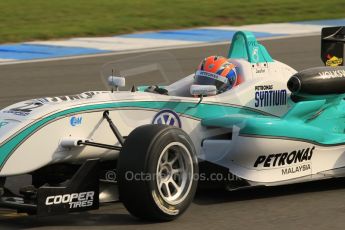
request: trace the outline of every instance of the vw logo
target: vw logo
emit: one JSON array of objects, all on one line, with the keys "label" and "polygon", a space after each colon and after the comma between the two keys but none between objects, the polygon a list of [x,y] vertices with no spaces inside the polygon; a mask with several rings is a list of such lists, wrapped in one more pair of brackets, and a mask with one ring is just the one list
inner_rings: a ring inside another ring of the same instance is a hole
[{"label": "vw logo", "polygon": [[162,124],[166,125],[175,126],[180,128],[182,127],[180,118],[179,118],[178,114],[171,110],[167,109],[166,109],[157,113],[154,118],[152,122],[152,124]]}]

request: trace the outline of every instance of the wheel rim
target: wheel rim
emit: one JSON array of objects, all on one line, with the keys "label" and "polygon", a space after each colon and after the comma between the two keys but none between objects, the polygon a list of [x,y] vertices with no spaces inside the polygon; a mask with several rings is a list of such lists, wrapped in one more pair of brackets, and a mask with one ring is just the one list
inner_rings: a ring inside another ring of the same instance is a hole
[{"label": "wheel rim", "polygon": [[159,191],[160,195],[164,200],[166,202],[173,205],[179,203],[185,199],[189,192],[193,181],[193,161],[190,153],[186,146],[179,142],[173,142],[166,146],[161,153],[158,161],[156,173],[156,177],[157,187]]}]

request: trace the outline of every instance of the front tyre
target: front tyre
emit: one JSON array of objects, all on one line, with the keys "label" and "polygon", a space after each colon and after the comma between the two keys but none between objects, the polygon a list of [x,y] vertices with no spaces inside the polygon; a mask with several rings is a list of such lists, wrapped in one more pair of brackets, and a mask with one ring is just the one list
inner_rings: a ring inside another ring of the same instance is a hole
[{"label": "front tyre", "polygon": [[176,127],[161,125],[146,125],[137,128],[128,136],[122,149],[118,161],[118,178],[120,199],[131,214],[137,217],[150,220],[167,221],[175,219],[185,211],[193,200],[197,186],[197,182],[194,176],[198,174],[198,165],[195,150],[192,142],[187,134],[182,130]]}]

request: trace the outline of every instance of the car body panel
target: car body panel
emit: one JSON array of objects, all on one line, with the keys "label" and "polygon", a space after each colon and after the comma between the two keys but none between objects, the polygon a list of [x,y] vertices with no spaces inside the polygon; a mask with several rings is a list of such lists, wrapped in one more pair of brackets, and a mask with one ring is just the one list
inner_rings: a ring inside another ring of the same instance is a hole
[{"label": "car body panel", "polygon": [[[271,58],[265,48],[257,42],[249,32],[239,32],[234,38],[232,48],[229,53],[230,61],[236,64],[243,82],[229,91],[211,97],[195,98],[188,93],[193,80],[193,74],[165,87],[170,95],[163,95],[144,92],[146,87],[139,87],[139,91],[96,91],[86,92],[76,95],[33,99],[10,106],[0,111],[0,176],[4,177],[32,172],[43,167],[58,163],[80,163],[87,159],[98,158],[104,161],[117,159],[119,151],[85,146],[74,146],[64,147],[63,140],[90,140],[114,146],[120,146],[103,115],[104,111],[109,111],[109,116],[113,121],[122,136],[128,136],[132,130],[139,126],[147,124],[165,124],[179,126],[190,136],[200,160],[205,160],[227,168],[234,175],[255,185],[270,185],[291,183],[301,180],[313,180],[324,172],[345,167],[344,144],[344,103],[341,96],[327,99],[309,100],[294,102],[286,82],[296,71],[290,67]],[[334,171],[332,176],[341,175]]]}]

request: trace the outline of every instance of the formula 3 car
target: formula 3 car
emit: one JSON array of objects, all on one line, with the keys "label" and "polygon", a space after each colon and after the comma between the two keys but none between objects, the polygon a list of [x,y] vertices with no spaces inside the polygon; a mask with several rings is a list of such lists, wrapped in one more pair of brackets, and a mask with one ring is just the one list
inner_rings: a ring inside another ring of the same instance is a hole
[{"label": "formula 3 car", "polygon": [[[227,180],[227,189],[231,190],[249,187],[281,185],[344,176],[345,170],[345,66],[311,68],[300,72],[280,62],[273,60],[263,45],[258,42],[252,33],[239,31],[234,35],[228,56],[237,66],[243,82],[229,91],[216,95],[214,86],[193,85],[194,73],[168,86],[135,87],[130,91],[116,90],[125,85],[125,78],[110,76],[108,80],[113,89],[109,91],[92,91],[70,96],[47,97],[28,100],[6,107],[0,111],[0,173],[1,191],[0,206],[31,214],[45,215],[97,209],[100,203],[116,200],[118,196],[130,213],[136,217],[153,220],[172,220],[182,214],[192,202],[197,186],[203,175],[199,167],[200,162],[206,162],[226,170],[233,180]],[[18,195],[6,188],[6,178],[27,173],[32,179],[31,183],[20,188]],[[343,48],[344,28],[335,28],[324,40]],[[328,63],[343,64],[337,57]],[[329,59],[333,57],[331,47],[327,52]]]}]

